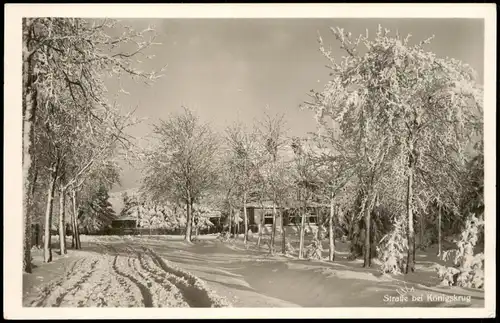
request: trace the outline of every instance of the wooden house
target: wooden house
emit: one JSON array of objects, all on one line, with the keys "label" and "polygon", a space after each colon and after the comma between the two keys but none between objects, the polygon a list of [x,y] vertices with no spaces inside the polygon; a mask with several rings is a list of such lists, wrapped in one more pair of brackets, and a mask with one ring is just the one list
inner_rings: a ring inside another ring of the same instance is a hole
[{"label": "wooden house", "polygon": [[136,228],[137,226],[137,219],[133,217],[120,217],[122,218],[115,219],[112,221],[111,226],[114,229],[129,229]]},{"label": "wooden house", "polygon": [[[273,226],[273,203],[269,201],[261,203],[248,203],[246,207],[249,225],[249,229],[253,232],[258,232],[259,223],[263,224],[265,228]],[[276,226],[281,227],[281,216],[283,216],[283,224],[286,226],[301,226],[302,209],[297,201],[283,207],[276,207]],[[307,210],[308,215],[305,222],[309,225],[317,225],[319,222],[324,220],[324,214],[327,214],[328,206],[323,204],[315,203],[309,203]],[[241,211],[243,214],[243,207],[241,207]]]},{"label": "wooden house", "polygon": [[111,224],[110,233],[115,234],[135,234],[137,230],[138,226],[138,222],[136,218],[132,217],[120,217],[122,218],[114,219]]}]

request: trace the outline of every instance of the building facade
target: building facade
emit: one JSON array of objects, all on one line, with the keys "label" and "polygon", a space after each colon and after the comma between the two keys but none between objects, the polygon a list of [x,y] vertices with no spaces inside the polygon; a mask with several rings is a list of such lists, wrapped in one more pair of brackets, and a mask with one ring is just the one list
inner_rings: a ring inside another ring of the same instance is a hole
[{"label": "building facade", "polygon": [[[263,224],[264,227],[272,227],[273,223],[273,202],[266,202],[264,203],[250,203],[246,205],[249,227],[249,229],[256,233],[258,232],[259,224]],[[283,217],[283,226],[295,226],[300,227],[302,217],[303,209],[296,204],[288,207],[276,207],[276,226],[280,227],[282,222],[281,217]],[[306,224],[314,226],[324,221],[326,215],[329,210],[329,206],[316,203],[311,203],[307,210]],[[243,206],[240,211],[243,215]]]}]

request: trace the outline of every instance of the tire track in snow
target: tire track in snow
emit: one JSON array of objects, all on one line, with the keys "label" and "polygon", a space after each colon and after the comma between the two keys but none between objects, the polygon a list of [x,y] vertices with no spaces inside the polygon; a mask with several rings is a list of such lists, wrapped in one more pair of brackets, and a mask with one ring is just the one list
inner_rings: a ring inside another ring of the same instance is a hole
[{"label": "tire track in snow", "polygon": [[65,281],[70,280],[73,276],[77,274],[74,270],[77,264],[83,261],[83,257],[75,260],[70,264],[69,269],[65,272],[64,277],[60,278],[55,281],[44,284],[40,289],[40,293],[34,300],[30,301],[28,306],[32,306],[36,307],[43,306],[44,302],[47,300],[57,287],[62,285]]},{"label": "tire track in snow", "polygon": [[[147,287],[145,286],[134,277],[118,269],[117,262],[120,257],[119,256],[115,256],[112,267],[114,272],[115,273],[120,276],[124,278],[129,280],[131,282],[136,286],[137,286],[142,296],[142,300],[145,307],[153,307],[153,298]],[[128,266],[125,267],[129,267],[125,269],[133,269]]]},{"label": "tire track in snow", "polygon": [[180,290],[186,300],[191,307],[226,307],[231,305],[223,298],[217,296],[210,292],[201,280],[193,275],[168,265],[168,264],[151,249],[143,247],[144,253],[149,256],[153,263],[165,274],[163,274],[166,279]]},{"label": "tire track in snow", "polygon": [[138,266],[138,273],[145,276],[148,276],[159,286],[160,290],[157,290],[158,300],[158,307],[188,307],[193,306],[181,291],[165,277],[164,273],[159,269],[154,268],[151,264],[153,261],[149,256],[143,257],[145,255],[132,248],[128,247],[126,248],[137,255],[137,259],[133,259]]},{"label": "tire track in snow", "polygon": [[87,268],[87,265],[91,265],[91,262],[87,261],[89,257],[82,257],[72,263],[68,272],[64,276],[53,283],[50,283],[43,288],[46,290],[46,294],[37,304],[33,304],[30,306],[57,306],[66,295],[71,288],[86,275],[86,270],[81,270],[82,266],[90,271],[92,267]]},{"label": "tire track in snow", "polygon": [[165,278],[171,283],[179,289],[186,300],[190,307],[211,307],[212,303],[207,301],[195,291],[193,290],[193,286],[190,286],[189,282],[185,278],[174,275],[164,270],[155,258],[151,258],[154,264],[161,268],[164,273]]},{"label": "tire track in snow", "polygon": [[75,282],[71,285],[66,288],[64,292],[59,295],[55,300],[53,305],[50,306],[60,307],[64,300],[68,296],[72,296],[74,297],[77,292],[82,289],[82,285],[84,285],[90,278],[95,273],[97,265],[100,261],[100,259],[95,259],[90,262],[90,268],[88,272],[82,271],[84,274]]},{"label": "tire track in snow", "polygon": [[109,266],[109,257],[100,255],[95,264],[93,264],[93,270],[86,275],[85,280],[80,281],[80,283],[74,287],[72,291],[68,291],[68,296],[65,297],[63,302],[61,302],[59,306],[83,307],[84,306],[96,306],[92,301],[99,295],[99,291],[102,291],[109,283],[109,277],[106,270]]},{"label": "tire track in snow", "polygon": [[[127,279],[119,275],[114,271],[113,266],[114,261],[114,256],[109,256],[107,275],[108,274],[110,280],[109,284],[106,289],[103,293],[106,300],[107,306],[114,307],[143,307],[144,305],[142,300],[142,296],[138,287],[132,283]],[[136,297],[139,293],[140,297]]]},{"label": "tire track in snow", "polygon": [[[110,262],[110,268],[109,272],[111,273],[112,281],[118,284],[118,289],[121,289],[130,295],[127,297],[122,297],[116,298],[116,294],[112,294],[110,299],[116,299],[117,306],[134,307],[147,307],[149,297],[150,293],[146,291],[147,289],[145,286],[136,284],[133,280],[129,279],[128,273],[115,270],[118,266],[118,257],[119,253],[117,249],[106,241],[107,242],[101,243],[101,247],[104,248],[107,254],[113,257],[114,261]],[[127,258],[128,267],[125,265],[125,269],[131,268]],[[126,276],[118,274],[120,273],[126,274],[124,275]],[[150,307],[152,307],[152,300]]]},{"label": "tire track in snow", "polygon": [[31,302],[30,306],[58,306],[127,307],[215,307],[226,306],[210,293],[199,278],[167,264],[151,250],[146,248],[138,249],[120,242],[102,241],[94,244],[99,255],[82,257],[70,263],[63,277],[47,284],[42,292]]},{"label": "tire track in snow", "polygon": [[[106,275],[105,268],[101,268],[99,280],[96,284],[90,286],[94,286],[90,293],[86,296],[86,300],[82,305],[93,307],[99,307],[108,306],[107,302],[107,298],[104,297],[104,294],[110,289],[111,285],[111,275]],[[106,256],[106,260],[110,260],[108,256]]]},{"label": "tire track in snow", "polygon": [[155,307],[190,307],[184,300],[181,294],[177,291],[177,296],[170,288],[166,287],[163,281],[159,280],[153,275],[144,268],[139,260],[134,258],[130,258],[132,265],[136,270],[136,273],[142,277],[147,283],[153,296],[154,304]]},{"label": "tire track in snow", "polygon": [[159,307],[157,301],[158,296],[156,295],[157,293],[158,286],[154,285],[152,281],[145,275],[144,274],[142,268],[141,269],[139,265],[138,267],[134,258],[128,257],[127,260],[127,268],[130,268],[134,276],[134,274],[138,277],[134,277],[143,284],[148,290],[151,296],[152,303],[152,307]]},{"label": "tire track in snow", "polygon": [[112,285],[111,278],[103,275],[104,279],[102,277],[101,279],[96,293],[96,289],[90,296],[87,302],[87,305],[90,305],[95,304],[95,307],[106,307],[110,305],[108,305],[109,297],[106,297]]}]

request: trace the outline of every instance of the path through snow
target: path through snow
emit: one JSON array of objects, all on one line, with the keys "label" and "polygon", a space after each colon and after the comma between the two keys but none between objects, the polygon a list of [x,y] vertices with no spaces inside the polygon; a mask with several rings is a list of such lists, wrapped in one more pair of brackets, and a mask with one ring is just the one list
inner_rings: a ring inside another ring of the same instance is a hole
[{"label": "path through snow", "polygon": [[129,245],[115,246],[104,242],[95,245],[100,249],[100,253],[87,252],[75,260],[72,260],[65,273],[59,278],[43,285],[35,291],[23,299],[23,306],[50,307],[224,307],[230,305],[227,301],[208,290],[202,281],[186,272],[176,268],[161,258],[152,250]]},{"label": "path through snow", "polygon": [[[24,306],[101,307],[305,307],[403,307],[484,307],[484,291],[459,288],[445,288],[437,286],[438,280],[435,271],[430,270],[436,262],[432,257],[433,252],[417,253],[418,272],[409,275],[393,276],[380,275],[376,265],[371,268],[362,268],[361,260],[351,261],[342,257],[348,247],[338,243],[339,254],[334,263],[293,259],[277,255],[271,256],[264,250],[243,245],[239,240],[232,243],[222,243],[214,237],[205,237],[194,243],[184,243],[181,236],[84,236],[82,241],[83,251],[69,250],[67,256],[57,257],[53,263],[41,264],[38,258],[33,274],[23,276],[27,283],[23,300]],[[403,291],[411,301],[403,302],[396,300]],[[462,296],[460,300],[446,301],[443,297],[455,296]]]}]

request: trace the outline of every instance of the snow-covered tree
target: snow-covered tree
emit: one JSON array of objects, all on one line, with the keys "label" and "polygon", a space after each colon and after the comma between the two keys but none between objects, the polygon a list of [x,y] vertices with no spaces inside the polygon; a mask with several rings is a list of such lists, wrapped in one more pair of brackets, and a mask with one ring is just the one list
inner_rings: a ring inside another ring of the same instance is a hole
[{"label": "snow-covered tree", "polygon": [[222,216],[224,219],[224,223],[227,224],[229,235],[232,231],[234,209],[238,204],[239,197],[238,190],[238,183],[237,179],[234,175],[234,166],[231,155],[228,151],[224,151],[222,157],[222,162],[219,171],[217,190],[214,195],[216,202],[218,205],[218,209],[222,211]]},{"label": "snow-covered tree", "polygon": [[407,228],[406,225],[406,221],[404,217],[400,215],[396,215],[393,220],[393,227],[391,232],[387,234],[381,239],[380,244],[377,248],[379,249],[379,258],[381,262],[381,266],[380,269],[382,273],[399,274],[405,271],[406,267],[408,244],[407,246],[406,232]]},{"label": "snow-covered tree", "polygon": [[310,203],[313,199],[319,188],[319,168],[310,152],[305,145],[305,140],[301,140],[301,138],[295,137],[291,139],[291,145],[294,155],[293,163],[294,171],[292,174],[294,183],[298,190],[299,211],[301,214],[299,241],[299,259],[302,259],[304,255],[304,239],[306,228],[306,218],[308,214],[308,210]]},{"label": "snow-covered tree", "polygon": [[[150,27],[140,33],[111,19],[97,19],[89,20],[78,18],[37,17],[23,19],[22,24],[23,37],[22,41],[23,55],[23,98],[22,102],[23,122],[23,181],[24,245],[23,270],[31,273],[30,254],[30,235],[31,223],[30,194],[36,172],[33,162],[36,154],[34,143],[36,137],[35,132],[46,125],[44,115],[50,117],[54,108],[64,111],[66,116],[78,115],[86,121],[80,125],[99,125],[99,112],[109,110],[111,106],[106,99],[105,73],[117,76],[127,75],[147,82],[154,81],[159,75],[153,72],[147,73],[136,69],[136,57],[144,54],[147,48],[154,45],[155,31]],[[47,164],[50,176],[57,178],[60,168],[58,164],[61,157],[60,155]],[[111,30],[124,31],[120,36],[112,36]],[[57,123],[50,125],[52,130],[57,130]],[[50,180],[50,195],[54,181]],[[44,122],[37,121],[41,116]],[[130,52],[123,47],[129,47]],[[46,212],[48,216],[52,212]]]},{"label": "snow-covered tree", "polygon": [[244,219],[244,242],[246,245],[248,238],[248,225],[247,204],[251,193],[251,189],[255,181],[259,167],[260,155],[258,143],[258,139],[256,131],[250,131],[240,124],[236,124],[226,130],[226,144],[228,148],[230,157],[228,161],[233,172],[238,189],[241,193]]},{"label": "snow-covered tree", "polygon": [[[474,139],[481,138],[482,126],[481,120],[483,99],[481,87],[477,85],[474,71],[467,65],[454,59],[438,57],[424,48],[431,39],[415,44],[410,44],[410,35],[404,38],[399,35],[390,36],[389,31],[380,26],[374,38],[370,39],[367,34],[355,38],[341,28],[331,29],[346,54],[342,62],[338,62],[325,47],[320,36],[320,49],[330,62],[331,78],[322,93],[313,93],[314,102],[308,105],[315,110],[320,120],[332,119],[341,132],[340,137],[358,147],[352,151],[359,153],[358,177],[365,196],[363,206],[366,215],[367,233],[369,233],[369,214],[379,193],[380,183],[385,182],[396,191],[404,190],[406,194],[404,201],[407,223],[408,256],[406,272],[414,271],[414,214],[424,210],[435,191],[454,190],[459,191],[461,170],[467,158],[466,148]],[[360,51],[361,44],[366,48]]]},{"label": "snow-covered tree", "polygon": [[199,119],[189,109],[185,108],[183,113],[176,115],[165,121],[160,121],[159,125],[155,126],[154,132],[158,137],[158,142],[146,152],[146,158],[142,188],[152,201],[160,201],[164,200],[179,201],[186,205],[186,227],[185,240],[190,242],[192,231],[192,212],[193,204],[199,201],[206,192],[216,187],[218,175],[217,169],[219,165],[218,160],[219,142],[217,137],[208,124],[200,123]]},{"label": "snow-covered tree", "polygon": [[456,241],[457,249],[448,250],[443,253],[443,259],[446,260],[450,257],[453,257],[454,267],[449,267],[438,265],[436,268],[442,284],[448,286],[456,286],[478,288],[484,288],[484,256],[483,252],[475,253],[474,249],[480,237],[480,233],[483,228],[484,224],[483,218],[472,214],[467,219],[465,226],[458,241]]},{"label": "snow-covered tree", "polygon": [[107,188],[103,185],[99,185],[90,195],[88,199],[83,203],[80,209],[79,223],[79,227],[83,229],[84,232],[91,233],[95,233],[107,228],[111,225],[112,220],[116,218],[116,215],[109,201],[108,202],[109,196]]},{"label": "snow-covered tree", "polygon": [[[277,223],[277,206],[281,206],[288,197],[292,180],[289,170],[289,161],[285,160],[282,154],[288,142],[286,135],[285,121],[283,115],[276,115],[272,116],[266,113],[258,128],[259,140],[262,146],[263,155],[262,158],[267,159],[267,162],[263,163],[260,174],[262,179],[268,188],[267,190],[270,194],[270,198],[273,203],[273,225],[271,235],[270,252],[274,253]],[[285,228],[283,224],[283,215],[281,214],[282,253],[286,253],[286,241]]]}]

